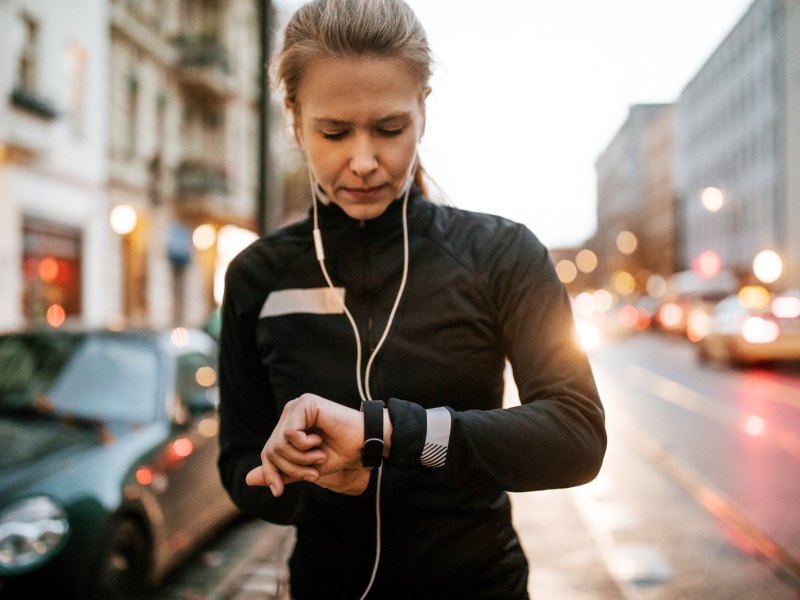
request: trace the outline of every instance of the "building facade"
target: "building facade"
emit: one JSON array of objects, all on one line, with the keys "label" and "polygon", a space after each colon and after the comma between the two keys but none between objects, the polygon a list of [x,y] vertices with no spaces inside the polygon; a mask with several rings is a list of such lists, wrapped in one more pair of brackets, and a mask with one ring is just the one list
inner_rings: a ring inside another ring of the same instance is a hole
[{"label": "building facade", "polygon": [[[0,281],[0,330],[73,321],[92,326],[113,324],[162,327],[174,324],[201,324],[219,300],[219,275],[238,244],[255,236],[258,163],[260,50],[256,0],[78,0],[50,5],[26,0],[0,2]],[[120,207],[127,216],[124,223],[117,219]]]},{"label": "building facade", "polygon": [[[782,257],[785,272],[775,286],[779,288],[800,287],[800,171],[800,4],[794,0],[756,0],[680,94],[677,105],[676,126],[675,182],[680,205],[680,261],[685,268],[704,251],[711,250],[721,257],[723,266],[737,273],[742,280],[751,279],[753,258],[762,250],[773,250]],[[702,202],[704,192],[711,189],[718,199],[712,204]]]},{"label": "building facade", "polygon": [[673,106],[669,104],[641,104],[631,106],[626,120],[596,161],[597,187],[597,231],[590,245],[599,258],[599,264],[594,280],[597,286],[609,286],[616,273],[624,272],[636,279],[636,289],[644,291],[649,275],[655,273],[665,275],[672,271],[674,250],[674,197],[671,179]]},{"label": "building facade", "polygon": [[108,291],[115,274],[105,254],[112,235],[108,226],[107,173],[107,95],[104,88],[108,75],[107,5],[103,0],[77,0],[57,9],[46,3],[11,0],[0,3],[0,282],[0,330],[47,323],[58,325],[75,318],[91,325],[101,324],[118,311],[119,297]]},{"label": "building facade", "polygon": [[[119,235],[117,248],[122,309],[128,323],[141,323],[161,327],[174,323],[198,324],[215,306],[214,286],[219,264],[217,235],[223,226],[238,226],[254,232],[258,159],[259,119],[258,103],[259,51],[256,5],[252,0],[233,0],[223,3],[200,0],[112,0],[110,5],[109,174],[108,194],[111,207],[133,207],[137,217],[134,229]],[[203,227],[209,240],[199,242],[193,235],[197,227]]]}]

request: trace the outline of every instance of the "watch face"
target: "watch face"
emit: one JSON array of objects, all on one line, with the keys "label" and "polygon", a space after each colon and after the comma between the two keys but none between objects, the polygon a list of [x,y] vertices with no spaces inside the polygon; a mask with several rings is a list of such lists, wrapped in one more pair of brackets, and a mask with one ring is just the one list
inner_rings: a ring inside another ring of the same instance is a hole
[{"label": "watch face", "polygon": [[362,459],[362,465],[365,467],[377,467],[382,463],[383,455],[383,413],[384,405],[382,401],[363,401],[361,407],[364,417],[364,435],[365,441],[361,451]]},{"label": "watch face", "polygon": [[383,455],[383,441],[373,438],[365,441],[361,454],[362,458],[362,466],[367,467],[377,467],[382,463]]}]

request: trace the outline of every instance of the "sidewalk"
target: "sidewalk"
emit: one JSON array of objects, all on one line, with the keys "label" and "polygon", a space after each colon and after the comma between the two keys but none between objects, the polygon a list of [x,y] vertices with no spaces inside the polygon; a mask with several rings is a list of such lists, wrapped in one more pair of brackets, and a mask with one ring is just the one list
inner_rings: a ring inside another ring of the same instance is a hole
[{"label": "sidewalk", "polygon": [[[619,600],[623,598],[619,589],[610,576],[591,536],[581,518],[570,489],[511,495],[515,522],[522,543],[531,565],[530,591],[535,600]],[[294,542],[293,528],[257,522],[251,535],[252,546],[234,570],[212,591],[205,596],[206,600],[289,600],[287,585],[287,560]]]}]

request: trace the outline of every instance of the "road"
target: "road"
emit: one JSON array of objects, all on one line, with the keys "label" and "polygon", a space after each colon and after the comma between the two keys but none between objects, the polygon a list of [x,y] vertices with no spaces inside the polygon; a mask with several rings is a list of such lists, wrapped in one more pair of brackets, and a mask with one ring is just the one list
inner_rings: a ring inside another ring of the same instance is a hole
[{"label": "road", "polygon": [[608,412],[609,454],[598,481],[573,491],[576,502],[581,507],[609,568],[626,598],[751,598],[788,599],[800,597],[800,447],[800,370],[797,366],[767,369],[728,370],[703,366],[696,361],[693,347],[686,340],[649,333],[603,345],[592,351],[592,365]]},{"label": "road", "polygon": [[[596,481],[578,488],[512,495],[516,525],[531,565],[531,589],[537,600],[796,600],[800,599],[800,403],[800,365],[786,368],[729,370],[699,365],[689,342],[652,332],[605,343],[591,352],[592,366],[606,407],[609,442],[607,457]],[[194,598],[271,598],[270,594],[237,596],[231,590],[232,574],[240,565],[247,550],[269,533],[266,525],[245,521],[170,579],[153,597],[166,600]],[[289,549],[284,541],[280,546],[265,544],[261,552],[286,555]]]}]

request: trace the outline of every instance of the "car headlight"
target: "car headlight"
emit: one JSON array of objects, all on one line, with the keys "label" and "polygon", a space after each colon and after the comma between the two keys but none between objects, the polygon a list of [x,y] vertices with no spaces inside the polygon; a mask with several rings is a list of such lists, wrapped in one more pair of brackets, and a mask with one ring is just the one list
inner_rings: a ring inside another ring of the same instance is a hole
[{"label": "car headlight", "polygon": [[12,574],[25,571],[38,566],[50,558],[65,543],[69,530],[69,524],[64,509],[47,496],[36,496],[17,501],[0,511],[0,573]]}]

